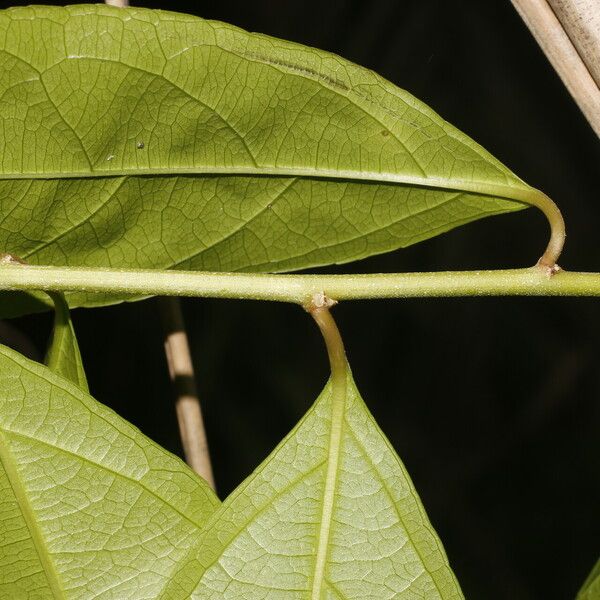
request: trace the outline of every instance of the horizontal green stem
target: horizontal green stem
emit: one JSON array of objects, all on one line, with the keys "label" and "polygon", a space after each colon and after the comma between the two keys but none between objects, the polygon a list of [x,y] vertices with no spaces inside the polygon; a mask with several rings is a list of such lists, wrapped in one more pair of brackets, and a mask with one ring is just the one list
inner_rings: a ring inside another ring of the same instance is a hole
[{"label": "horizontal green stem", "polygon": [[391,298],[477,296],[600,296],[600,273],[581,273],[560,271],[553,275],[548,275],[548,270],[537,267],[510,270],[348,275],[285,275],[146,270],[130,270],[41,266],[8,263],[0,265],[0,290],[21,290],[72,291],[140,296],[158,295],[267,300],[300,303],[304,304],[318,292],[337,300]]}]

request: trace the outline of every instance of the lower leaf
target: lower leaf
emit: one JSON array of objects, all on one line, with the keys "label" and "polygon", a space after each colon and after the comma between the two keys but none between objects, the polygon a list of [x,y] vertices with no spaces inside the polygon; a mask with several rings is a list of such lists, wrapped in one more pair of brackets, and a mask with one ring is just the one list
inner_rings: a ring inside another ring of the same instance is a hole
[{"label": "lower leaf", "polygon": [[600,599],[600,559],[599,559],[588,576],[578,594],[576,600],[596,600]]},{"label": "lower leaf", "polygon": [[406,470],[364,404],[348,370],[346,395],[333,397],[330,382],[314,405],[297,426],[267,459],[225,502],[209,521],[198,549],[174,575],[166,594],[167,598],[322,599],[400,599],[417,598],[450,600],[463,598],[440,542],[431,526]]},{"label": "lower leaf", "polygon": [[0,598],[15,600],[34,598],[105,599],[155,599],[161,596],[178,564],[199,541],[201,527],[219,503],[212,490],[181,461],[159,447],[109,409],[94,400],[69,381],[7,348],[0,346]]}]

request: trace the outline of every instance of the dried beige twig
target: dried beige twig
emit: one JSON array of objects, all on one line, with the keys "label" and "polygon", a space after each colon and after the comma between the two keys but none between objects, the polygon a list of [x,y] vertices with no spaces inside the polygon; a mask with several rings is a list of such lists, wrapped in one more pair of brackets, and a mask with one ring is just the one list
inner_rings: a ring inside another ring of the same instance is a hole
[{"label": "dried beige twig", "polygon": [[526,24],[595,132],[600,136],[600,91],[598,82],[600,78],[600,59],[598,53],[600,46],[600,14],[597,0],[512,0],[513,4]]},{"label": "dried beige twig", "polygon": [[201,476],[215,489],[215,486],[207,441],[200,404],[197,392],[191,356],[179,298],[174,297],[160,298],[160,310],[165,332],[165,351],[170,375],[176,394],[175,406],[185,458],[190,467]]},{"label": "dried beige twig", "polygon": [[[165,331],[165,350],[170,375],[176,394],[175,406],[185,458],[187,463],[215,489],[215,485],[200,404],[197,392],[187,335],[183,319],[180,301],[178,297],[161,298],[161,314]],[[125,7],[129,5],[128,0],[105,0],[106,4],[118,7]]]}]

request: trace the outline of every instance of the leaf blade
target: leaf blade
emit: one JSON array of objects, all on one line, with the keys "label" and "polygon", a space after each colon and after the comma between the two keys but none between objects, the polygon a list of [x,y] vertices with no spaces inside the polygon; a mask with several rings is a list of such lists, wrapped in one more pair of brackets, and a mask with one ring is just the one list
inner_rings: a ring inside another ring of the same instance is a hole
[{"label": "leaf blade", "polygon": [[[44,588],[40,575],[48,572],[47,593],[38,597],[100,598],[119,597],[155,598],[165,585],[168,575],[218,503],[211,489],[180,461],[148,440],[140,432],[66,380],[4,347],[0,347],[0,370],[3,374],[0,395],[0,431],[2,438],[0,457],[3,467],[0,485],[8,493],[11,482],[17,482],[18,491],[1,497],[3,533],[0,543],[0,595],[18,598]],[[15,545],[23,550],[14,555]]]},{"label": "leaf blade", "polygon": [[[347,399],[340,415],[332,405],[330,383],[297,426],[260,467],[224,503],[208,522],[196,555],[180,566],[172,581],[182,594],[197,598],[259,598],[268,591],[281,599],[334,597],[353,598],[463,598],[439,540],[433,531],[405,469],[374,422],[349,375],[347,383]],[[322,510],[328,487],[334,490],[330,511]],[[331,472],[332,455],[338,455],[339,465]],[[320,543],[326,533],[326,552],[320,552]]]},{"label": "leaf blade", "polygon": [[600,559],[598,559],[582,586],[577,595],[576,600],[597,600],[600,596]]},{"label": "leaf blade", "polygon": [[[477,218],[523,208],[531,189],[479,146],[416,99],[371,72],[328,53],[240,30],[227,25],[160,11],[82,6],[62,8],[21,8],[0,12],[0,59],[5,67],[2,128],[5,133],[0,172],[0,245],[34,263],[124,267],[216,270],[283,271],[354,260],[411,244]],[[73,306],[95,302],[87,296],[70,296]],[[43,111],[49,136],[36,124]],[[129,51],[144,45],[145,53]]]},{"label": "leaf blade", "polygon": [[55,313],[54,324],[45,362],[49,369],[74,383],[85,392],[90,392],[75,332],[68,305],[62,293],[52,293],[48,294],[54,302]]}]

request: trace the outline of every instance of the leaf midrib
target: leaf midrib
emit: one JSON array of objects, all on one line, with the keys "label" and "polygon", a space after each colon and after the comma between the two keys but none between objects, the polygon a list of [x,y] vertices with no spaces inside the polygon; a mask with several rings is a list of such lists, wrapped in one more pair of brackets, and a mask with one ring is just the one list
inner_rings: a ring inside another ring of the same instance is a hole
[{"label": "leaf midrib", "polygon": [[49,552],[41,530],[37,524],[36,518],[15,462],[9,449],[9,442],[0,428],[0,459],[20,509],[22,515],[28,529],[35,549],[43,569],[49,587],[54,597],[58,599],[67,598],[61,586],[61,582]]},{"label": "leaf midrib", "polygon": [[286,177],[365,183],[411,186],[487,196],[515,202],[528,206],[538,206],[541,192],[524,184],[523,186],[433,177],[421,177],[401,174],[343,170],[278,167],[255,168],[251,167],[193,167],[189,168],[177,167],[175,168],[163,168],[93,172],[45,173],[30,173],[0,174],[0,180],[35,180],[68,179],[117,178],[161,176],[165,177],[190,176],[211,176]]},{"label": "leaf midrib", "polygon": [[331,403],[331,427],[328,452],[328,462],[324,486],[321,519],[320,519],[312,589],[311,594],[311,600],[320,600],[323,586],[325,579],[325,574],[329,552],[331,529],[339,471],[340,456],[342,451],[342,442],[347,393],[347,377],[345,369],[342,373],[332,374]]},{"label": "leaf midrib", "polygon": [[[162,167],[125,167],[108,169],[104,168],[84,170],[60,171],[31,171],[8,173],[0,173],[0,179],[81,179],[105,177],[137,177],[189,175],[241,176],[260,177],[304,177],[314,179],[323,179],[359,181],[379,183],[390,183],[476,192],[499,195],[510,199],[515,192],[530,193],[535,190],[526,184],[519,186],[516,181],[512,184],[444,177],[416,175],[386,171],[370,171],[351,169],[327,169],[316,167],[298,167],[259,165],[255,167],[246,165],[222,167],[213,165],[196,165],[191,167],[176,166]],[[485,192],[484,189],[497,190]]]}]

